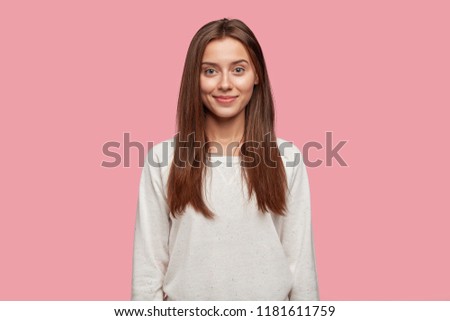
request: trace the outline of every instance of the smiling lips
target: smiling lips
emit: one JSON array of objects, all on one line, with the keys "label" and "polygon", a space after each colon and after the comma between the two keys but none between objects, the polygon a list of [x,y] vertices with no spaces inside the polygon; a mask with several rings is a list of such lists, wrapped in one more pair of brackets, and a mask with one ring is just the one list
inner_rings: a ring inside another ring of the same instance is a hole
[{"label": "smiling lips", "polygon": [[237,97],[238,96],[213,96],[218,102],[223,103],[230,103],[234,101]]}]

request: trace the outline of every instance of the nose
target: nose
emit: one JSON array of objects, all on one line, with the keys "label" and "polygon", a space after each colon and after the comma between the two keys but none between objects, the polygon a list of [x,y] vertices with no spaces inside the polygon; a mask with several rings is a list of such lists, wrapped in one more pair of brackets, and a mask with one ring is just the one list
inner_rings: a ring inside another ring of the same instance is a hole
[{"label": "nose", "polygon": [[219,85],[219,89],[225,91],[230,89],[231,87],[232,89],[232,85],[228,76],[226,73],[224,73],[220,80]]}]

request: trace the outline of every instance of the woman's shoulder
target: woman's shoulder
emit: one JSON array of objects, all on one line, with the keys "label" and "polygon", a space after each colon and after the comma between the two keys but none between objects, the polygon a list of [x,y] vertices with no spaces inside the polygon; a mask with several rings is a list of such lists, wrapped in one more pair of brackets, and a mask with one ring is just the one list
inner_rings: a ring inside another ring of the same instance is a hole
[{"label": "woman's shoulder", "polygon": [[154,161],[158,161],[162,166],[170,164],[170,161],[173,156],[174,148],[174,137],[170,137],[172,138],[165,139],[156,143],[152,142],[148,152],[148,160],[153,159]]},{"label": "woman's shoulder", "polygon": [[285,167],[287,178],[289,183],[288,185],[290,190],[293,185],[294,179],[301,176],[296,175],[299,169],[304,169],[304,162],[302,153],[298,146],[291,141],[281,138],[277,137],[277,142],[281,157],[283,161]]},{"label": "woman's shoulder", "polygon": [[[153,144],[149,151],[149,155],[155,160],[161,162],[168,163],[173,156],[175,147],[175,137],[168,138]],[[302,155],[301,151],[296,144],[292,141],[281,137],[277,137],[277,146],[280,152],[281,157],[283,158],[285,162],[291,162],[298,163],[301,159]]]},{"label": "woman's shoulder", "polygon": [[292,141],[288,140],[284,138],[277,137],[277,143],[281,156],[285,161],[294,162],[298,163],[300,160],[302,156],[301,151],[296,144]]}]

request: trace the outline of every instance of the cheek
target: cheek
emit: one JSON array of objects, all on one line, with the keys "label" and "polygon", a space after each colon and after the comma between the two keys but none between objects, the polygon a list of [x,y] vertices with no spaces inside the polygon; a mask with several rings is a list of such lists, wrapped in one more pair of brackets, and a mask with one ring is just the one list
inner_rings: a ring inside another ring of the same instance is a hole
[{"label": "cheek", "polygon": [[204,78],[202,77],[200,80],[200,88],[201,92],[205,94],[209,93],[213,90],[215,86],[214,81],[210,80],[212,79]]},{"label": "cheek", "polygon": [[242,78],[238,79],[235,83],[236,85],[242,93],[247,93],[251,94],[252,90],[253,92],[254,84],[254,79],[253,77],[249,77],[247,78]]},{"label": "cheek", "polygon": [[210,104],[209,100],[208,95],[209,94],[213,91],[210,79],[200,78],[200,91],[201,99],[205,107],[206,106],[209,110],[210,108]]}]

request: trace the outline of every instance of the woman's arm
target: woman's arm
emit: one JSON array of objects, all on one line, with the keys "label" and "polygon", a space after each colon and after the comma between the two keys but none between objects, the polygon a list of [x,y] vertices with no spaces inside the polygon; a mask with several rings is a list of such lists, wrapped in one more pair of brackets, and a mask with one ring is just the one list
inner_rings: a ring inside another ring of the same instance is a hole
[{"label": "woman's arm", "polygon": [[303,300],[319,300],[318,282],[317,277],[315,259],[315,255],[311,217],[310,190],[308,177],[305,165],[303,161],[303,156],[298,148],[294,146],[295,151],[300,157],[299,162],[293,169],[293,175],[290,186],[290,193],[288,196],[288,209],[287,216],[282,218],[283,223],[282,226],[281,241],[287,255],[291,272],[293,273],[294,281],[293,287],[289,295],[290,301]]},{"label": "woman's arm", "polygon": [[163,183],[161,173],[161,168],[154,165],[157,160],[158,157],[150,151],[147,157],[152,157],[155,161],[150,165],[147,158],[141,175],[135,225],[133,263],[132,274],[132,293],[131,300],[163,300],[164,294],[162,288],[164,278],[169,260],[168,243],[170,226],[169,211],[163,188]]}]

